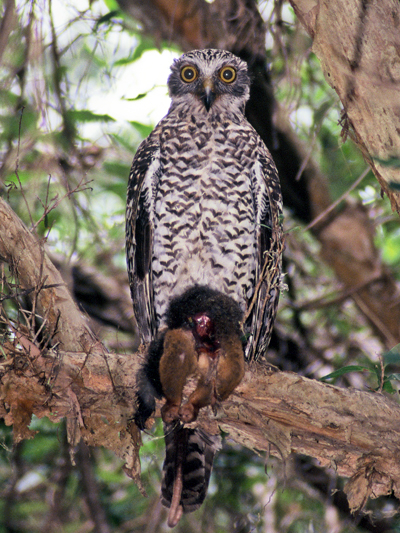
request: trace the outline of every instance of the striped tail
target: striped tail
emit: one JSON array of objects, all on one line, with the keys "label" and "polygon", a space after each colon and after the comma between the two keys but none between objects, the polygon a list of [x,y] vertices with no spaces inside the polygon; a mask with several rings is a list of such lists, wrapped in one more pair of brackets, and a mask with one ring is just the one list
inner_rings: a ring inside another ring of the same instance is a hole
[{"label": "striped tail", "polygon": [[200,507],[206,496],[215,454],[221,446],[221,440],[219,436],[211,436],[199,428],[194,429],[184,428],[181,423],[164,425],[164,429],[166,449],[166,456],[163,467],[162,496],[162,504],[170,509],[168,520],[169,528],[177,525],[183,513],[192,512]]}]

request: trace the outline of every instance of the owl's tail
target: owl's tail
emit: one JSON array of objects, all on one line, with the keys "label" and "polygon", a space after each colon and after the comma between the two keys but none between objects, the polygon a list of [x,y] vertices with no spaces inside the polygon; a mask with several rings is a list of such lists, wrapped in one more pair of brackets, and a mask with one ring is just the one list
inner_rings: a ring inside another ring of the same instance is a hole
[{"label": "owl's tail", "polygon": [[221,440],[219,436],[211,436],[199,428],[194,429],[186,428],[180,423],[164,425],[166,456],[163,467],[162,496],[162,504],[170,509],[168,519],[168,527],[176,527],[183,513],[192,512],[199,508],[205,499],[207,491],[215,454],[221,446]]}]

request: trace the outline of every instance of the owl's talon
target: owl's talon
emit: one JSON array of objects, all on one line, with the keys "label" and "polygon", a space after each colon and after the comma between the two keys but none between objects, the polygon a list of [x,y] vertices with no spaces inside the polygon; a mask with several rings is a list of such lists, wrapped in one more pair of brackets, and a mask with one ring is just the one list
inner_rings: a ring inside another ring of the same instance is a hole
[{"label": "owl's talon", "polygon": [[168,403],[167,403],[162,407],[161,412],[162,419],[165,424],[170,424],[181,417],[179,415],[180,407],[181,406]]},{"label": "owl's talon", "polygon": [[179,412],[179,416],[180,420],[184,423],[190,423],[196,420],[198,415],[199,409],[200,408],[196,406],[191,403],[188,402],[186,403],[180,407]]}]

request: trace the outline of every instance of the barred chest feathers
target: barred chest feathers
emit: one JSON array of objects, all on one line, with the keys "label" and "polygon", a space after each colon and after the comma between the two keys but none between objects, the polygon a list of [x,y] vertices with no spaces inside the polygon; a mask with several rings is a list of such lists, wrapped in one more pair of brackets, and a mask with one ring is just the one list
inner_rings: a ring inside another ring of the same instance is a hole
[{"label": "barred chest feathers", "polygon": [[[155,193],[154,247],[152,261],[155,311],[162,327],[169,300],[194,285],[204,285],[231,296],[245,312],[247,300],[251,297],[255,282],[257,259],[257,243],[255,209],[253,203],[251,169],[254,162],[251,161],[252,147],[242,139],[249,141],[249,133],[228,115],[222,116],[197,117],[193,113],[187,112],[187,119],[177,112],[168,115],[160,132],[160,173]],[[169,122],[173,123],[175,127],[169,127]]]}]

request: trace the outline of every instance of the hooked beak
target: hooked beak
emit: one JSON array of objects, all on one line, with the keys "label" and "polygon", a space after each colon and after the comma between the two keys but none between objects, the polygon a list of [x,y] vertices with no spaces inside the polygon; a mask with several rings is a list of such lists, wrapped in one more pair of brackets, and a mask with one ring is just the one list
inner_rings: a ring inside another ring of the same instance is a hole
[{"label": "hooked beak", "polygon": [[209,111],[215,99],[214,85],[211,79],[206,79],[203,84],[204,93],[203,91],[201,94],[201,98],[206,108],[207,112]]}]

